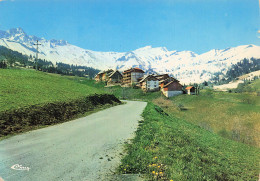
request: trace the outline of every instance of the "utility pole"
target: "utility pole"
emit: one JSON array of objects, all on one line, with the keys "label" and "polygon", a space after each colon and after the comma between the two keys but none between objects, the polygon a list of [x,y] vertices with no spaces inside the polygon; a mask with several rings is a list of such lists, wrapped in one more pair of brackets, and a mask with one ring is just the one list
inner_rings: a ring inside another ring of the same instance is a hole
[{"label": "utility pole", "polygon": [[36,70],[38,70],[37,64],[38,58],[38,45],[42,45],[40,44],[39,43],[38,39],[36,44],[33,44],[37,46],[36,57]]}]

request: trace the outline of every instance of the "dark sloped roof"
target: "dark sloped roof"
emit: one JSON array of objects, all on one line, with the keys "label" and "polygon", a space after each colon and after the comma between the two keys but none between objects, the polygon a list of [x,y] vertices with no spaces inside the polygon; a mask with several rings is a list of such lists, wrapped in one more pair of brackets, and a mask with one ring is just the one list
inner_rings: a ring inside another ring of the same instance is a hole
[{"label": "dark sloped roof", "polygon": [[144,71],[142,69],[138,68],[131,68],[129,69],[124,71],[123,73],[132,72],[140,72],[144,73]]},{"label": "dark sloped roof", "polygon": [[175,81],[180,82],[178,80],[172,77],[168,77],[170,78],[164,79],[159,81],[160,85],[162,83],[166,83],[167,84],[172,81]]},{"label": "dark sloped roof", "polygon": [[122,76],[120,72],[117,70],[115,71],[114,71],[108,76],[111,77],[117,72]]},{"label": "dark sloped roof", "polygon": [[165,88],[169,86],[169,85],[175,82],[179,83],[179,81],[175,79],[176,80],[173,80],[169,82],[165,85],[162,87]]},{"label": "dark sloped roof", "polygon": [[139,82],[143,82],[148,79],[150,78],[158,80],[155,76],[151,75],[147,75],[143,77]]}]

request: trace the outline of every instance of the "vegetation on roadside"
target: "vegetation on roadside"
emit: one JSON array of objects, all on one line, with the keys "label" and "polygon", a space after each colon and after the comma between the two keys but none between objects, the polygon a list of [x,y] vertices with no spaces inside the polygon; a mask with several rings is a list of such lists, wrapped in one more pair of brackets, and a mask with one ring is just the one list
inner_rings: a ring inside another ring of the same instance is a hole
[{"label": "vegetation on roadside", "polygon": [[78,115],[82,115],[87,112],[92,111],[103,106],[107,104],[110,105],[120,104],[121,103],[114,95],[104,94],[100,95],[96,94],[94,95],[90,95],[84,98],[73,100],[61,102],[48,103],[44,104],[34,105],[17,109],[0,112],[0,137],[16,133],[22,132],[26,130],[34,129],[36,127],[48,125],[52,125],[70,120],[78,116]]},{"label": "vegetation on roadside", "polygon": [[[80,115],[84,115],[85,113],[100,109],[109,105],[119,104],[120,102],[115,96],[106,94],[105,90],[100,88],[103,84],[96,84],[92,81],[85,78],[68,76],[63,76],[55,74],[49,74],[33,70],[13,69],[0,69],[0,78],[1,82],[0,87],[0,137],[35,129],[43,126],[56,124],[70,120]],[[87,82],[85,84],[79,83],[83,81],[83,80]]]},{"label": "vegetation on roadside", "polygon": [[121,174],[128,173],[141,173],[146,175],[149,179],[156,180],[257,180],[259,174],[260,150],[251,146],[229,140],[221,137],[184,120],[166,113],[159,107],[149,102],[143,113],[144,120],[140,122],[140,126],[136,132],[136,136],[131,143],[126,145],[127,155],[122,159],[122,163],[118,170]]}]

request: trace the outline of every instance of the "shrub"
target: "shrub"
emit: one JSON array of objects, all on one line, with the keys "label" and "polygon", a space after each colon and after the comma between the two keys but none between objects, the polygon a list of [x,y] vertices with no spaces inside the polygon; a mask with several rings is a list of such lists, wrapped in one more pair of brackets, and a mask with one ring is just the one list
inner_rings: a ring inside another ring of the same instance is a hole
[{"label": "shrub", "polygon": [[95,94],[87,97],[67,102],[63,102],[47,103],[43,105],[33,105],[29,107],[25,107],[19,109],[0,112],[0,136],[7,135],[11,133],[18,132],[22,130],[24,126],[31,126],[50,125],[58,123],[64,122],[75,117],[75,116],[79,114],[83,114],[93,109],[98,106],[107,104],[120,103],[120,101],[114,95],[104,94],[99,95]]}]

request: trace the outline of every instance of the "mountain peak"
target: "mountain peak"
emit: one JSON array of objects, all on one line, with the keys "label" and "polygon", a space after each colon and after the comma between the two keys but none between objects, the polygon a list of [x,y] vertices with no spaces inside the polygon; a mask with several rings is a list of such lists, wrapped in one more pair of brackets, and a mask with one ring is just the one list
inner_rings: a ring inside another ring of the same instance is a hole
[{"label": "mountain peak", "polygon": [[155,47],[155,48],[149,45],[141,48],[136,49],[134,52],[146,51],[148,50],[157,51],[161,51],[166,52],[169,50],[165,47]]},{"label": "mountain peak", "polygon": [[7,30],[7,34],[8,33],[11,35],[15,35],[19,34],[22,35],[26,35],[26,34],[22,28],[18,27],[19,28],[13,28],[9,30]]},{"label": "mountain peak", "polygon": [[[43,39],[45,38],[40,38],[33,35],[27,35],[23,29],[19,27],[17,28],[12,28],[6,31],[4,31],[0,30],[0,38],[4,38],[24,44],[26,44],[31,46],[38,40],[43,42],[41,43],[48,41],[48,40]],[[49,40],[53,47],[56,46],[63,46],[68,44],[68,42],[64,40],[59,40],[51,39],[53,40]]]},{"label": "mountain peak", "polygon": [[136,49],[137,50],[145,50],[152,49],[152,46],[149,45],[147,46]]}]

